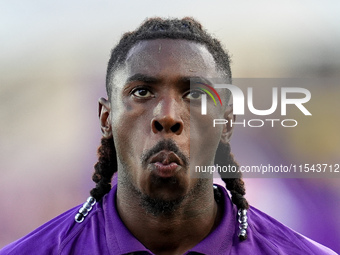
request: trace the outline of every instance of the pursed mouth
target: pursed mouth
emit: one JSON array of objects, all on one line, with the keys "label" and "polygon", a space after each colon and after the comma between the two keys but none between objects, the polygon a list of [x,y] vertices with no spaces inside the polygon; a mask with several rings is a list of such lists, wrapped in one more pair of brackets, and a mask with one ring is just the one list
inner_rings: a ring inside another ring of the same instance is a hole
[{"label": "pursed mouth", "polygon": [[157,175],[163,178],[168,178],[173,176],[180,170],[183,165],[183,163],[181,159],[174,152],[166,150],[161,151],[150,158],[151,171],[152,171]]},{"label": "pursed mouth", "polygon": [[163,165],[169,165],[173,163],[177,164],[182,166],[183,164],[182,160],[174,152],[166,150],[163,150],[161,151],[150,158],[150,163],[159,163]]},{"label": "pursed mouth", "polygon": [[174,141],[170,140],[161,140],[154,146],[150,149],[146,151],[142,154],[141,159],[142,165],[145,169],[151,166],[151,168],[160,168],[164,169],[167,167],[172,169],[176,167],[181,168],[186,168],[188,164],[189,158],[182,153]]}]

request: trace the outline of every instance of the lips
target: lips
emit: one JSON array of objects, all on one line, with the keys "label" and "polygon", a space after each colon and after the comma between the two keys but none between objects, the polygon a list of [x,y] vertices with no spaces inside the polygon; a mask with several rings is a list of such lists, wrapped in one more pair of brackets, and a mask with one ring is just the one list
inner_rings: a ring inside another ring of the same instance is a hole
[{"label": "lips", "polygon": [[154,172],[161,177],[166,178],[174,176],[183,164],[182,160],[173,152],[172,151],[162,150],[162,151],[156,154],[150,159],[150,163]]}]

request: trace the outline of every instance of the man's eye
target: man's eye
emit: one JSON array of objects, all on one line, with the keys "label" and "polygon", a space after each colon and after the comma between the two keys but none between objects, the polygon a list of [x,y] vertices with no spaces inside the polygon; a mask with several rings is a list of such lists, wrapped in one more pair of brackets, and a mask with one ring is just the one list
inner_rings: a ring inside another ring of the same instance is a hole
[{"label": "man's eye", "polygon": [[144,98],[148,98],[152,96],[152,94],[148,89],[142,88],[139,88],[135,89],[132,93],[132,95],[136,96],[134,97]]},{"label": "man's eye", "polygon": [[201,98],[202,94],[204,94],[204,92],[200,90],[196,90],[198,89],[194,90],[193,90],[189,92],[186,96],[186,98],[190,99],[191,100],[196,100]]}]

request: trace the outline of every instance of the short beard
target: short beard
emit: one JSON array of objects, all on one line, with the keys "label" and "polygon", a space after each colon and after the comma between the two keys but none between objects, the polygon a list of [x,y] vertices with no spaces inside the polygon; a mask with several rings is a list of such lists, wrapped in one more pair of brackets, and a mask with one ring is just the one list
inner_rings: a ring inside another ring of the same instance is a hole
[{"label": "short beard", "polygon": [[139,191],[140,202],[140,206],[148,213],[153,215],[154,217],[163,216],[169,216],[173,215],[180,206],[183,201],[186,197],[182,197],[177,199],[171,200],[167,200],[159,198],[153,198],[147,195],[143,194]]},{"label": "short beard", "polygon": [[[145,194],[141,192],[138,188],[133,185],[131,175],[125,170],[127,169],[122,169],[119,174],[118,182],[124,187],[125,192],[131,192],[137,197],[139,201],[139,205],[148,213],[156,217],[160,216],[171,217],[177,210],[181,205],[185,199],[192,196],[194,200],[194,196],[198,200],[201,193],[206,191],[206,183],[208,179],[200,178],[192,189],[185,195],[181,197],[174,199],[169,199],[155,198]],[[157,181],[168,182],[174,182],[178,181],[173,177],[168,178]]]},{"label": "short beard", "polygon": [[[187,194],[176,199],[168,200],[170,199],[154,198],[149,196],[145,194],[138,190],[134,186],[134,191],[140,199],[140,205],[147,213],[151,214],[156,217],[161,216],[169,217],[172,215],[174,215],[177,210],[187,198],[195,196],[201,193],[203,188],[204,179],[198,179],[198,181],[195,185]],[[175,178],[169,178],[166,180],[161,180],[168,182],[176,182]]]},{"label": "short beard", "polygon": [[[181,205],[185,199],[191,196],[193,197],[201,195],[202,190],[205,190],[203,183],[207,181],[206,179],[199,179],[193,188],[186,194],[178,198],[174,199],[155,198],[145,194],[134,185],[133,184],[133,179],[128,169],[132,167],[126,164],[122,164],[121,172],[119,170],[119,182],[126,191],[131,192],[137,197],[139,201],[139,205],[148,213],[156,217],[159,216],[164,216],[169,217],[174,214]],[[180,150],[173,140],[169,140],[163,140],[157,143],[154,147],[147,151],[143,153],[141,157],[141,161],[142,165],[146,169],[147,165],[147,161],[154,155],[159,152],[165,149],[172,151],[178,155],[183,162],[184,166],[189,166],[189,157],[186,157]],[[151,180],[159,185],[165,184],[164,185],[171,183],[174,184],[179,181],[175,177],[163,178],[159,178],[156,177]]]}]

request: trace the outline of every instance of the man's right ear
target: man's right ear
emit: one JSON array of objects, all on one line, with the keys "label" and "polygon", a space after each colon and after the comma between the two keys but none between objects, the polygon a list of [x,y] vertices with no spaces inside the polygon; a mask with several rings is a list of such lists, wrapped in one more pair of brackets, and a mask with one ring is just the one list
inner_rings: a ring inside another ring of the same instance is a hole
[{"label": "man's right ear", "polygon": [[110,117],[111,107],[110,102],[104,98],[101,98],[98,100],[99,106],[98,110],[101,129],[102,135],[104,138],[108,138],[112,137],[112,129]]}]

